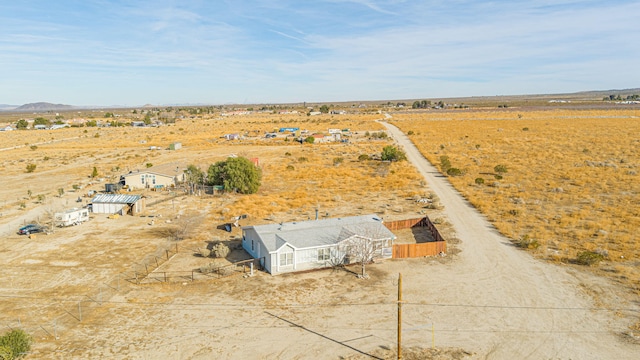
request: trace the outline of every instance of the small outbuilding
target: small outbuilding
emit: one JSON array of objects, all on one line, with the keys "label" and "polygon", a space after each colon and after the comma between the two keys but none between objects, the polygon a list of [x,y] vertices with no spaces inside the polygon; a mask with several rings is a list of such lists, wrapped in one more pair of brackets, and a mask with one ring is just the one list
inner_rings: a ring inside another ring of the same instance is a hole
[{"label": "small outbuilding", "polygon": [[242,228],[243,235],[242,246],[250,255],[259,260],[265,270],[274,275],[288,272],[292,272],[329,267],[341,264],[351,263],[349,247],[359,241],[366,241],[375,253],[373,258],[391,258],[393,243],[396,237],[392,232],[383,225],[383,220],[374,214],[367,215],[339,218],[248,226]]},{"label": "small outbuilding", "polygon": [[145,198],[138,195],[107,194],[97,194],[91,201],[91,208],[93,213],[114,214],[118,214],[123,215],[127,214],[131,215],[135,215],[145,210]]}]

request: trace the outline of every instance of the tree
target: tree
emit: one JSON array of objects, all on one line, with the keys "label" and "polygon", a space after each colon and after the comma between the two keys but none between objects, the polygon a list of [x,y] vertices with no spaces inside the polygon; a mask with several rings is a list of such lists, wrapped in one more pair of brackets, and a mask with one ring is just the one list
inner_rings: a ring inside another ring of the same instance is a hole
[{"label": "tree", "polygon": [[28,124],[27,120],[23,119],[21,119],[17,121],[16,126],[17,129],[27,129],[28,125]]},{"label": "tree", "polygon": [[325,105],[322,105],[319,109],[320,112],[323,113],[328,113],[329,111],[329,105],[328,107],[325,103]]},{"label": "tree", "polygon": [[91,174],[91,178],[95,178],[99,175],[96,167],[94,166]]},{"label": "tree", "polygon": [[368,278],[366,271],[366,264],[373,262],[375,257],[382,254],[382,248],[391,238],[388,231],[381,222],[377,224],[343,227],[341,236],[349,237],[339,244],[339,250],[343,252],[349,258],[349,262],[357,262],[361,264],[361,272],[358,277],[364,278]]},{"label": "tree", "polygon": [[48,119],[41,117],[36,117],[33,122],[33,125],[42,125],[49,126],[50,122]]},{"label": "tree", "polygon": [[390,145],[384,147],[382,151],[381,158],[384,161],[401,161],[406,160],[406,154],[402,150],[397,148],[397,147]]},{"label": "tree", "polygon": [[193,193],[196,185],[205,183],[205,173],[197,166],[193,164],[190,164],[185,171],[187,185],[188,183],[190,193]]},{"label": "tree", "polygon": [[313,144],[315,142],[315,138],[312,136],[308,136],[310,137],[305,138],[304,142],[311,144]]},{"label": "tree", "polygon": [[243,157],[231,157],[226,160],[217,162],[209,167],[207,175],[209,185],[220,185],[224,186],[225,191],[232,191],[244,194],[252,194],[257,192],[260,186],[262,174],[261,169],[248,159]]},{"label": "tree", "polygon": [[23,357],[30,351],[33,340],[31,336],[21,329],[15,329],[6,333],[0,337],[0,359],[18,359]]}]

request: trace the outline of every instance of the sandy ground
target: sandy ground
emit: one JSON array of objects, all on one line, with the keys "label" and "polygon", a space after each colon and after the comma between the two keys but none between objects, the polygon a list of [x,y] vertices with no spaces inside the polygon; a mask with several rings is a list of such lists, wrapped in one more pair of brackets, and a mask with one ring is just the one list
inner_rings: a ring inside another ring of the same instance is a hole
[{"label": "sandy ground", "polygon": [[[501,359],[525,359],[560,358],[587,359],[636,358],[640,347],[624,340],[625,321],[620,319],[620,311],[599,310],[595,299],[588,296],[582,288],[596,289],[600,292],[616,291],[604,280],[594,278],[563,267],[536,261],[525,253],[514,248],[508,240],[497,233],[490,223],[461,197],[439,173],[423,157],[404,134],[390,124],[385,124],[398,143],[405,148],[409,159],[413,162],[443,203],[447,217],[457,231],[461,252],[451,268],[439,266],[432,268],[429,275],[441,281],[424,293],[425,298],[420,299],[420,294],[413,294],[417,299],[443,305],[433,315],[433,321],[445,332],[440,336],[441,345],[472,348],[480,358]],[[638,311],[637,300],[615,302],[615,306],[632,314]]]},{"label": "sandy ground", "polygon": [[[575,268],[536,261],[495,232],[492,226],[459,196],[398,130],[389,125],[389,129],[445,206],[442,216],[454,226],[457,238],[445,236],[454,245],[446,257],[391,260],[368,265],[369,280],[358,279],[351,270],[328,270],[278,276],[257,272],[251,277],[236,275],[216,280],[206,279],[139,285],[130,282],[131,276],[176,246],[162,237],[161,227],[171,215],[194,207],[206,210],[217,205],[217,199],[181,197],[152,206],[148,213],[156,216],[156,225],[150,226],[148,217],[124,217],[114,220],[96,214],[88,223],[31,239],[15,234],[16,218],[3,217],[0,277],[0,326],[7,328],[22,327],[34,336],[36,342],[28,359],[339,359],[392,358],[396,346],[398,274],[403,276],[403,348],[419,354],[412,358],[467,359],[636,359],[640,347],[628,328],[630,317],[638,315],[638,299],[627,298],[606,280],[580,272]],[[211,238],[236,239],[241,235],[237,227],[229,234],[216,229],[217,224],[201,223],[199,231],[210,235],[178,243],[180,250],[160,260],[161,269],[173,268],[188,271],[210,262],[193,254]],[[77,195],[69,192],[55,202],[72,203]],[[45,208],[37,207],[21,218],[40,216]]]}]

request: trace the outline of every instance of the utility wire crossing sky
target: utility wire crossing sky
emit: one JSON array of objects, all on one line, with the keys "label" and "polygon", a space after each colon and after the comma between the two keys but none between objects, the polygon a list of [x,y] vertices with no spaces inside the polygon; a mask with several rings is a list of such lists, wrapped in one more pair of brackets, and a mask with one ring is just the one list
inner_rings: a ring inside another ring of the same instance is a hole
[{"label": "utility wire crossing sky", "polygon": [[40,101],[77,105],[123,106],[190,104],[326,102],[557,93],[639,87],[640,40],[640,1],[552,0],[469,1],[337,0],[312,1],[266,0],[192,1],[27,0],[1,2],[0,9],[0,104],[18,105]]}]

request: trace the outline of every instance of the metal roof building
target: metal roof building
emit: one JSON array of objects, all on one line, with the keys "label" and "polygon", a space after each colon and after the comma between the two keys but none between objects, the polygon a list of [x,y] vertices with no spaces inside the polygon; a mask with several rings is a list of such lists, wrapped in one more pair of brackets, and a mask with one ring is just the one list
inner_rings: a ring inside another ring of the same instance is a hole
[{"label": "metal roof building", "polygon": [[91,200],[92,212],[96,213],[115,214],[125,215],[126,214],[134,215],[145,210],[145,203],[144,198],[139,195],[109,194],[98,194]]}]

